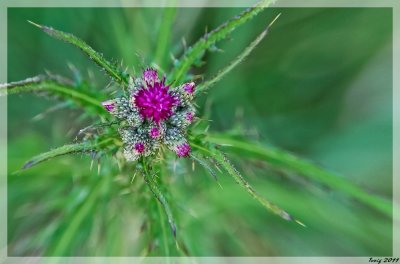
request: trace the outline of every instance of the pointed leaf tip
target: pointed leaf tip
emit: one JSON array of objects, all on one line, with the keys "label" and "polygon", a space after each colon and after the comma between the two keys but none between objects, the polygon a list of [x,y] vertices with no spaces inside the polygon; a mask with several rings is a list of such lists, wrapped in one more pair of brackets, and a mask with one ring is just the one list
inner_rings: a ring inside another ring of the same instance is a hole
[{"label": "pointed leaf tip", "polygon": [[291,215],[285,211],[282,211],[280,215],[282,218],[288,221],[292,221],[302,226],[303,227],[307,227],[306,225],[297,219],[293,218],[292,215]]},{"label": "pointed leaf tip", "polygon": [[267,28],[270,28],[276,21],[281,15],[283,13],[279,13],[268,25]]},{"label": "pointed leaf tip", "polygon": [[32,160],[27,162],[23,165],[22,170],[23,170],[27,169],[33,166],[34,164],[34,160],[33,162]]},{"label": "pointed leaf tip", "polygon": [[128,85],[129,74],[125,71],[121,71],[119,67],[113,63],[110,62],[104,58],[102,54],[94,50],[94,49],[81,39],[70,33],[65,32],[55,29],[51,27],[40,25],[28,20],[28,22],[36,26],[46,33],[52,37],[56,39],[61,40],[79,49],[84,53],[92,60],[115,81],[121,84]]},{"label": "pointed leaf tip", "polygon": [[207,50],[213,45],[222,40],[227,38],[231,32],[232,32],[239,26],[250,20],[274,2],[274,0],[262,0],[250,8],[246,9],[237,16],[233,17],[210,32],[206,31],[203,37],[198,40],[197,42],[182,55],[179,61],[173,69],[170,76],[173,81],[172,83],[179,83],[184,80],[186,75],[192,66],[195,66],[197,61],[201,59],[204,55],[206,50]]},{"label": "pointed leaf tip", "polygon": [[27,22],[41,29],[43,28],[43,26],[34,22],[33,22],[29,20],[27,20]]},{"label": "pointed leaf tip", "polygon": [[224,68],[218,72],[215,76],[199,85],[196,91],[196,95],[197,95],[205,91],[219,81],[227,74],[237,66],[245,59],[246,59],[257,46],[264,38],[267,35],[270,28],[276,20],[280,17],[281,13],[279,13],[253,42],[251,42],[249,46],[245,48],[245,50]]},{"label": "pointed leaf tip", "polygon": [[307,228],[307,226],[303,223],[300,221],[295,219],[294,221],[298,224],[305,228]]}]

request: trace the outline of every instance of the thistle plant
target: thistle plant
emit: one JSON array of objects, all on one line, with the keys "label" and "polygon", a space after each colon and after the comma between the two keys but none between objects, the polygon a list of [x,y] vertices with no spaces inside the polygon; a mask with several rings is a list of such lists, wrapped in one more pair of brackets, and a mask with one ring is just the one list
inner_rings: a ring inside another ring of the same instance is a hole
[{"label": "thistle plant", "polygon": [[175,152],[178,157],[187,157],[190,152],[190,147],[186,135],[186,128],[193,122],[195,113],[195,108],[192,102],[195,88],[195,82],[190,82],[171,89],[166,83],[165,75],[160,81],[156,69],[149,68],[144,71],[142,76],[133,80],[131,77],[128,87],[128,96],[106,101],[102,103],[104,107],[122,123],[126,123],[126,126],[122,125],[118,130],[124,144],[124,155],[127,161],[135,161],[142,157],[154,156],[158,152],[162,146],[166,146]]},{"label": "thistle plant", "polygon": [[[101,68],[100,69],[111,79],[111,84],[102,90],[95,90],[89,85],[75,82],[65,77],[52,74],[40,75],[23,80],[1,85],[1,94],[32,93],[69,103],[67,105],[82,109],[86,115],[91,117],[93,123],[77,132],[77,141],[40,154],[23,164],[23,171],[55,157],[73,154],[88,154],[92,159],[100,162],[102,158],[111,157],[117,162],[120,172],[126,173],[134,179],[138,175],[143,176],[143,181],[165,214],[156,218],[149,213],[149,219],[154,225],[163,226],[162,217],[166,217],[176,246],[184,256],[191,253],[184,250],[185,243],[179,232],[179,223],[175,220],[174,211],[169,202],[169,189],[174,187],[165,179],[175,172],[169,165],[178,162],[190,167],[197,164],[210,174],[216,182],[221,175],[228,175],[252,197],[270,212],[290,222],[296,223],[300,229],[306,225],[290,213],[262,196],[250,184],[231,160],[231,156],[239,157],[244,152],[269,163],[273,166],[294,172],[307,178],[342,192],[386,214],[390,213],[390,204],[383,200],[365,192],[360,188],[345,180],[310,163],[281,150],[263,146],[242,136],[229,133],[217,133],[210,131],[208,121],[199,115],[195,100],[247,58],[256,47],[266,36],[279,15],[275,17],[245,50],[230,63],[212,77],[205,80],[196,79],[190,74],[191,70],[204,55],[207,50],[214,48],[217,43],[227,38],[231,32],[263,11],[272,1],[263,0],[205,35],[184,52],[168,72],[151,63],[134,74],[109,61],[78,37],[34,22],[30,22],[49,35],[77,47]],[[67,234],[51,253],[55,255],[64,254],[66,246],[71,239]],[[105,184],[99,178],[99,185]],[[163,242],[168,243],[168,237]]]}]

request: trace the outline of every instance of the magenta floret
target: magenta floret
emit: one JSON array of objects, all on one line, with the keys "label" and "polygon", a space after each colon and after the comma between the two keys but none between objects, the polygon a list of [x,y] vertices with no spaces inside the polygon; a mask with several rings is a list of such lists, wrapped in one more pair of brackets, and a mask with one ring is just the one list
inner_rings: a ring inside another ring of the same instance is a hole
[{"label": "magenta floret", "polygon": [[184,157],[188,156],[191,150],[191,149],[188,143],[184,143],[182,144],[177,146],[176,149],[176,153],[178,157]]},{"label": "magenta floret", "polygon": [[145,149],[145,147],[143,143],[139,142],[140,143],[136,143],[134,147],[137,152],[139,153],[143,153]]},{"label": "magenta floret", "polygon": [[150,136],[153,138],[158,138],[160,135],[160,130],[158,128],[154,127],[152,128],[151,128],[150,132]]},{"label": "magenta floret", "polygon": [[169,118],[174,112],[174,107],[178,105],[178,101],[169,91],[169,86],[165,86],[163,82],[156,82],[153,84],[148,84],[147,87],[143,87],[133,95],[135,105],[139,110],[140,115],[144,118],[153,122],[158,123]]}]

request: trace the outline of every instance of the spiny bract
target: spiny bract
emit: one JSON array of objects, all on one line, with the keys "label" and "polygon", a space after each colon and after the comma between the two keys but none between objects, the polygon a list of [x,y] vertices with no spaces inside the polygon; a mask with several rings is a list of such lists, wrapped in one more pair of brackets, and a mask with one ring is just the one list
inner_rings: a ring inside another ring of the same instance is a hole
[{"label": "spiny bract", "polygon": [[124,143],[124,155],[127,160],[132,161],[136,160],[142,156],[149,156],[155,154],[160,147],[164,145],[176,153],[178,157],[184,157],[188,156],[191,150],[190,146],[185,136],[187,128],[193,121],[195,116],[195,108],[192,102],[194,97],[195,83],[191,82],[172,88],[166,84],[166,78],[159,79],[158,73],[155,69],[147,68],[139,78],[131,79],[128,87],[129,95],[106,101],[102,103],[106,110],[125,124],[119,128],[119,132]]}]

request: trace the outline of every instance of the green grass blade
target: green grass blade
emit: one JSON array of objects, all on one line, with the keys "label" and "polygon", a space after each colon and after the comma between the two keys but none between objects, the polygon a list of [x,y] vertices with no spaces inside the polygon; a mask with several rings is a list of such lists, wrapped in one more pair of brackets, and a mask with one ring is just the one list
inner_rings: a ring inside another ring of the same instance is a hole
[{"label": "green grass blade", "polygon": [[166,229],[165,224],[165,220],[164,218],[165,216],[162,208],[164,207],[160,204],[162,203],[157,202],[158,212],[159,220],[161,224],[162,233],[164,249],[164,252],[166,256],[170,256],[170,252],[168,244],[168,238]]},{"label": "green grass blade", "polygon": [[311,180],[321,183],[335,191],[340,191],[357,200],[385,214],[391,218],[392,216],[392,203],[388,200],[378,196],[368,193],[358,186],[339,176],[323,169],[315,165],[308,161],[299,158],[287,152],[270,147],[263,146],[257,142],[253,142],[243,139],[236,139],[228,135],[210,135],[208,137],[208,141],[220,145],[228,145],[242,155],[245,153],[254,157],[265,160],[270,164],[278,168],[281,168],[296,172]]},{"label": "green grass blade", "polygon": [[83,202],[83,203],[79,208],[73,215],[66,228],[62,233],[60,239],[56,241],[54,248],[50,250],[49,255],[54,256],[63,256],[68,254],[67,250],[70,245],[75,237],[77,232],[83,221],[87,218],[89,214],[96,204],[96,201],[99,196],[100,192],[107,181],[106,182],[106,177],[101,177],[94,186],[90,192],[88,196]]},{"label": "green grass blade", "polygon": [[28,22],[39,28],[49,35],[57,39],[61,40],[74,46],[81,50],[92,60],[109,75],[112,79],[118,83],[123,84],[128,84],[128,78],[129,78],[128,74],[120,70],[118,66],[106,60],[101,54],[97,52],[91,47],[86,43],[72,34],[60,31],[46,26],[40,25],[30,21]]},{"label": "green grass blade", "polygon": [[[169,8],[164,8],[164,12],[163,17],[159,30],[155,55],[155,62],[163,69],[166,67],[165,62],[165,60],[169,53],[168,49],[170,45],[170,40],[173,27],[173,24],[176,13],[176,8],[172,7],[167,7]],[[170,3],[173,4],[175,3]]]},{"label": "green grass blade", "polygon": [[166,215],[168,219],[168,222],[170,226],[172,234],[173,234],[174,238],[176,238],[176,232],[177,232],[174,218],[172,212],[168,203],[160,189],[158,187],[156,182],[154,181],[152,176],[149,171],[146,164],[143,164],[143,166],[142,175],[146,183],[150,189],[154,196],[159,202],[163,208]]},{"label": "green grass blade", "polygon": [[202,57],[206,50],[213,46],[216,43],[224,39],[234,30],[239,26],[243,24],[248,21],[274,2],[274,0],[262,0],[252,7],[246,10],[239,15],[229,20],[214,30],[208,33],[200,39],[191,47],[184,53],[176,65],[173,69],[171,75],[170,73],[171,79],[175,83],[181,83],[190,68],[196,61]]},{"label": "green grass blade", "polygon": [[196,95],[197,95],[205,91],[219,81],[227,74],[237,66],[245,59],[246,59],[255,48],[264,38],[268,33],[270,28],[275,21],[279,18],[280,14],[279,15],[274,18],[274,19],[260,35],[238,56],[227,66],[219,72],[212,78],[199,85],[197,89],[196,90]]},{"label": "green grass blade", "polygon": [[60,80],[42,75],[19,81],[0,85],[0,96],[16,94],[21,93],[43,93],[49,95],[51,95],[65,99],[69,99],[76,104],[82,107],[87,108],[94,111],[99,114],[106,115],[107,111],[103,107],[100,101],[98,100],[92,95],[65,82],[61,82]]}]

